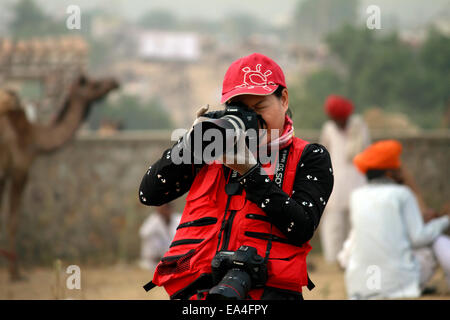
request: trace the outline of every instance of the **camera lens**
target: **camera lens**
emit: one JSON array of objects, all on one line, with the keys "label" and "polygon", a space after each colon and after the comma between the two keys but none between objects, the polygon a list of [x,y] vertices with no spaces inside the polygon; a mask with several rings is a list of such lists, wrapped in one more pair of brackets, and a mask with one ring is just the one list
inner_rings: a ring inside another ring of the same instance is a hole
[{"label": "camera lens", "polygon": [[[208,161],[213,160],[226,152],[234,149],[236,143],[242,134],[244,134],[245,127],[241,119],[232,115],[228,115],[218,119],[207,119],[195,125],[190,135],[187,139],[188,150],[193,153],[194,157]],[[205,148],[213,142],[215,143],[216,148],[212,148],[214,152],[212,159],[203,159]],[[216,137],[218,135],[220,136],[219,140],[222,144],[217,144]]]},{"label": "camera lens", "polygon": [[210,289],[207,298],[209,300],[240,300],[245,299],[251,286],[251,279],[248,273],[240,269],[234,268],[229,270],[220,282],[214,287]]}]

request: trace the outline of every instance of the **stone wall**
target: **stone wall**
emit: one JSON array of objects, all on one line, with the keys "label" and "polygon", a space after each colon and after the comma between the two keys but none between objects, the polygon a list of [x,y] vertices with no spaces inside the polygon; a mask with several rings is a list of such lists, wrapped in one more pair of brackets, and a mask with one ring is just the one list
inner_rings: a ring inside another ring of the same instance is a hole
[{"label": "stone wall", "polygon": [[[105,138],[89,135],[79,136],[63,149],[48,156],[37,159],[32,168],[28,185],[24,196],[19,235],[19,253],[26,265],[49,264],[57,257],[71,263],[110,263],[120,261],[134,261],[139,255],[140,245],[138,233],[139,226],[153,209],[141,204],[138,199],[138,188],[142,177],[151,163],[158,159],[163,150],[171,145],[170,132],[134,132]],[[398,138],[404,145],[403,160],[415,175],[427,201],[437,208],[450,198],[450,174],[449,170],[450,150],[450,132],[423,134],[419,136],[410,136],[393,133],[374,133],[374,140],[385,138]],[[297,135],[312,142],[317,141],[318,132],[297,132]],[[5,247],[5,230],[2,222],[0,238],[0,246]],[[175,201],[177,209],[182,210],[184,197]],[[4,264],[4,259],[0,259],[0,264]]]}]

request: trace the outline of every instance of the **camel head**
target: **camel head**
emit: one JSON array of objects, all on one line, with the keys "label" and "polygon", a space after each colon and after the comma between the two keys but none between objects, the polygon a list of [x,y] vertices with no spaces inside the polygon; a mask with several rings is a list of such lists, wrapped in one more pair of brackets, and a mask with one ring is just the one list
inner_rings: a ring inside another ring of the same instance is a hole
[{"label": "camel head", "polygon": [[106,78],[94,80],[82,75],[75,80],[70,89],[69,97],[84,103],[89,104],[93,102],[96,102],[104,98],[109,93],[119,87],[118,83],[115,79],[111,78]]},{"label": "camel head", "polygon": [[19,98],[15,92],[10,90],[2,89],[0,89],[0,115],[10,111],[22,109],[21,104]]},{"label": "camel head", "polygon": [[107,78],[95,80],[89,79],[85,75],[81,75],[72,83],[67,97],[63,106],[58,115],[52,119],[52,123],[55,124],[61,121],[65,117],[71,102],[80,102],[85,109],[83,117],[83,121],[86,119],[89,113],[93,102],[101,101],[110,92],[118,88],[119,86],[118,82],[112,78]]}]

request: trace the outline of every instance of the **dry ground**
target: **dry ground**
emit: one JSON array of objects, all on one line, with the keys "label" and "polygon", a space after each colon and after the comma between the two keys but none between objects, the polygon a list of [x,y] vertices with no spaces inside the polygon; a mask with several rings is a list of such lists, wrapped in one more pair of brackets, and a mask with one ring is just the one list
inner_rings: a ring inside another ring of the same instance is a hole
[{"label": "dry ground", "polygon": [[[108,267],[81,267],[81,290],[68,290],[65,285],[68,275],[64,273],[65,267],[63,263],[63,271],[59,274],[60,278],[58,283],[57,274],[53,268],[38,268],[27,270],[25,274],[28,280],[14,283],[10,283],[5,269],[0,269],[0,299],[124,299],[169,299],[163,288],[155,288],[148,294],[142,289],[142,285],[151,280],[151,273],[133,265],[119,265]],[[344,279],[342,271],[336,266],[326,264],[320,255],[316,254],[310,256],[310,262],[315,265],[315,270],[309,274],[316,286],[310,293],[306,288],[304,294],[305,299],[346,299]],[[437,294],[424,296],[420,299],[450,299],[450,293],[445,286],[443,273],[440,269],[431,280],[429,284],[438,288]]]}]

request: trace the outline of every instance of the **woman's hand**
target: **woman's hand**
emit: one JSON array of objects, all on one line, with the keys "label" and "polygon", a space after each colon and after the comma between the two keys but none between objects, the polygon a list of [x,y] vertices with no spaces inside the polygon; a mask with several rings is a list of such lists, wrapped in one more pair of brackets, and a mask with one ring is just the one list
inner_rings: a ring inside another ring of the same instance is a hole
[{"label": "woman's hand", "polygon": [[257,165],[257,162],[251,151],[247,147],[245,141],[245,134],[242,130],[238,136],[236,152],[234,152],[234,148],[228,152],[223,154],[222,159],[223,164],[231,169],[236,171],[242,175],[244,174],[256,165]]}]

